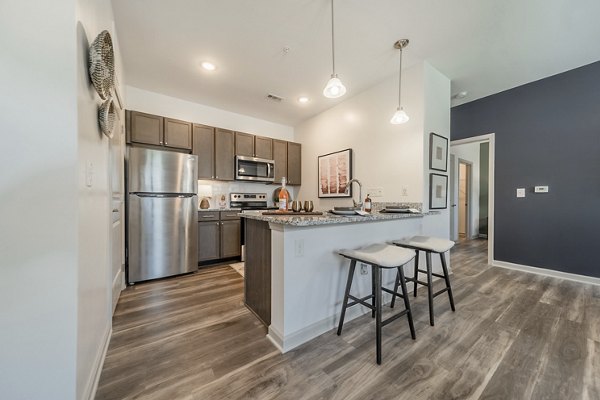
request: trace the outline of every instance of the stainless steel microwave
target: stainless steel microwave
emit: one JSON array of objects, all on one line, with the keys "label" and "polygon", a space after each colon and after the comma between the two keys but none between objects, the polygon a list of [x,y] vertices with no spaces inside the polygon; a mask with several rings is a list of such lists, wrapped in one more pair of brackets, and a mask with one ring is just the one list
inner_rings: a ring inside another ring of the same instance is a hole
[{"label": "stainless steel microwave", "polygon": [[274,182],[274,160],[271,160],[253,157],[241,156],[236,156],[235,160],[236,180],[244,180],[253,181],[270,182]]}]

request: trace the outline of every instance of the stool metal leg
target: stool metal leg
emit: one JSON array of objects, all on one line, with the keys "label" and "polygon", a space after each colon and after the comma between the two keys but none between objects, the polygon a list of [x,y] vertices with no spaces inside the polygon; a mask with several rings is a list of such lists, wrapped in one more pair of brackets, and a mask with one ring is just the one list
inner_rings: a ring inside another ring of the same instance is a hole
[{"label": "stool metal leg", "polygon": [[434,299],[433,295],[432,272],[431,251],[426,251],[427,283],[429,305],[430,325],[434,327],[434,318],[433,303]]},{"label": "stool metal leg", "polygon": [[451,307],[451,308],[454,313],[455,309],[455,308],[452,291],[449,276],[445,257],[443,253],[440,253],[440,255],[446,286],[448,290],[448,294]]},{"label": "stool metal leg", "polygon": [[[400,271],[402,267],[398,267],[398,272],[396,276],[394,288],[394,293],[393,295],[392,293],[392,298],[390,306],[392,308],[394,308],[396,296],[397,291],[398,293],[398,288],[400,284]],[[406,293],[407,292],[403,291],[403,294],[406,295]]]},{"label": "stool metal leg", "polygon": [[398,268],[398,274],[402,288],[404,302],[405,308],[408,312],[407,311],[407,316],[411,333],[412,340],[416,339],[415,330],[413,320],[412,311],[409,300],[409,296],[407,294],[407,287],[405,278],[403,270],[403,265]]},{"label": "stool metal leg", "polygon": [[376,291],[375,295],[376,305],[376,354],[377,364],[381,365],[381,332],[382,328],[381,311],[381,298],[382,292],[381,288],[382,284],[381,277],[381,271],[379,267],[373,266],[373,270],[375,274]]},{"label": "stool metal leg", "polygon": [[375,309],[376,303],[375,299],[376,291],[375,275],[374,270],[377,268],[372,265],[371,268],[372,294],[372,303],[373,307],[371,315],[373,319],[374,317],[375,319]]},{"label": "stool metal leg", "polygon": [[414,271],[414,282],[413,291],[414,297],[417,297],[417,290],[418,284],[417,279],[418,281],[418,276],[419,254],[419,250],[416,250],[415,262]]},{"label": "stool metal leg", "polygon": [[349,296],[353,278],[356,265],[356,260],[351,260],[350,266],[344,298],[337,333],[338,336],[341,335],[346,310],[348,303]]}]

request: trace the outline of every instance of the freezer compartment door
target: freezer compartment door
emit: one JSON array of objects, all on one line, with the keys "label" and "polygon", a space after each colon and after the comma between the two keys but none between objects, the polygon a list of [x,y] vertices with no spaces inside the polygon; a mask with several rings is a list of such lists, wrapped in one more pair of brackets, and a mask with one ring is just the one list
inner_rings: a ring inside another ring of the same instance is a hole
[{"label": "freezer compartment door", "polygon": [[129,147],[128,154],[128,187],[129,193],[137,193],[141,192],[152,193],[197,193],[197,156],[193,155],[167,151],[154,150],[142,148]]},{"label": "freezer compartment door", "polygon": [[128,282],[132,283],[196,271],[198,267],[197,252],[198,241],[197,212],[197,196],[169,196],[129,195],[128,233]]}]

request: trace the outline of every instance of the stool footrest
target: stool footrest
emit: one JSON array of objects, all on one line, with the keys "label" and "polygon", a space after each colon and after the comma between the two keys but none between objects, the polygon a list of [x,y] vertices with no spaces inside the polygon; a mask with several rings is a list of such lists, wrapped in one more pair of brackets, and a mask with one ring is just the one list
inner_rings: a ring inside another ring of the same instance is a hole
[{"label": "stool footrest", "polygon": [[360,304],[372,310],[374,310],[374,309],[373,305],[366,303],[365,300],[374,298],[374,295],[372,295],[366,296],[362,298],[358,298],[352,295],[348,295],[348,299],[349,298],[355,301],[348,303],[347,307],[354,306],[352,305]]},{"label": "stool footrest", "polygon": [[405,315],[409,312],[406,309],[400,312],[381,322],[381,325],[382,327]]},{"label": "stool footrest", "polygon": [[434,298],[439,295],[449,290],[449,288],[447,287],[433,294],[433,296]]},{"label": "stool footrest", "polygon": [[383,287],[382,286],[382,291],[384,291],[390,294],[395,295],[401,298],[404,298],[403,294],[397,293],[399,292],[394,292],[393,290]]},{"label": "stool footrest", "polygon": [[[423,286],[428,286],[427,282],[422,281],[418,280],[416,280],[416,282]],[[405,278],[407,282],[415,282],[415,278]]]},{"label": "stool footrest", "polygon": [[[432,272],[432,276],[434,276],[440,278],[445,278],[445,276],[441,274],[435,273]],[[418,269],[418,273],[419,272],[426,274],[427,272],[427,270]],[[408,278],[407,279],[408,281]]]}]

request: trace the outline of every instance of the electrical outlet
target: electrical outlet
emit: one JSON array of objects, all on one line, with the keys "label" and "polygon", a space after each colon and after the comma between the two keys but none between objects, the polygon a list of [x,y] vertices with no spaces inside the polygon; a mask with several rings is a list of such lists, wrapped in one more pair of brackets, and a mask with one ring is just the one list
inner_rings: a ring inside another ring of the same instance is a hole
[{"label": "electrical outlet", "polygon": [[360,270],[360,274],[363,275],[367,275],[368,273],[368,265],[366,264],[361,263]]},{"label": "electrical outlet", "polygon": [[371,188],[367,188],[367,195],[368,193],[370,197],[383,197],[383,188],[379,187],[375,187]]},{"label": "electrical outlet", "polygon": [[304,240],[302,239],[298,239],[294,241],[295,249],[295,257],[299,258],[304,256]]},{"label": "electrical outlet", "polygon": [[406,197],[408,196],[408,187],[406,186],[402,186],[401,189],[401,196]]}]

